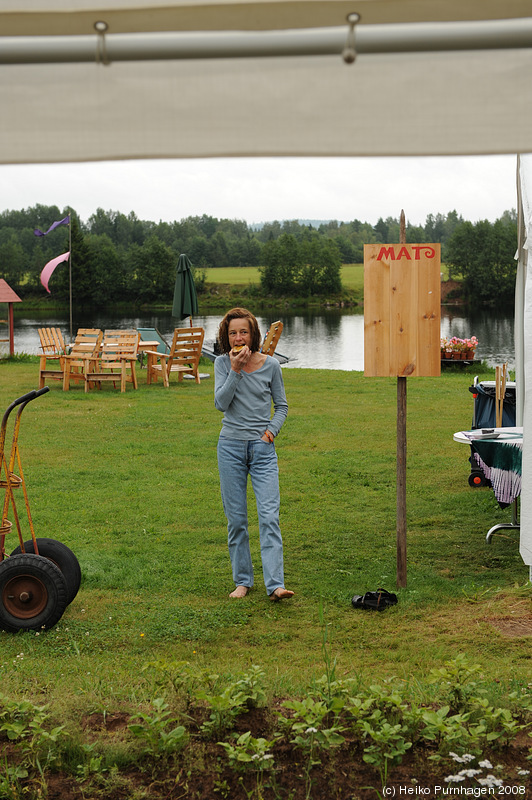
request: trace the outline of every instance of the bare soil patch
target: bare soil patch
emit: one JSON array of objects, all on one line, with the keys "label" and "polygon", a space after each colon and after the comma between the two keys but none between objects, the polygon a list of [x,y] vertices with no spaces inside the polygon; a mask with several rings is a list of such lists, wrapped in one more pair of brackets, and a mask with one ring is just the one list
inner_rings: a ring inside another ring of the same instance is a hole
[{"label": "bare soil patch", "polygon": [[532,636],[532,614],[520,617],[494,617],[487,620],[504,636],[511,638],[518,638]]}]

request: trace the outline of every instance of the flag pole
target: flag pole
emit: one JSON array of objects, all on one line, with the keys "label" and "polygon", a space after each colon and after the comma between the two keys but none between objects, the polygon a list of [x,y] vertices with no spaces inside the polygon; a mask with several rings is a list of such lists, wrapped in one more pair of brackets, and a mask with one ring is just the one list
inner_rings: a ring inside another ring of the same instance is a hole
[{"label": "flag pole", "polygon": [[69,254],[70,252],[69,261],[69,308],[70,330],[70,342],[73,342],[73,329],[72,306],[72,239],[71,232],[72,210],[73,209],[69,208]]}]

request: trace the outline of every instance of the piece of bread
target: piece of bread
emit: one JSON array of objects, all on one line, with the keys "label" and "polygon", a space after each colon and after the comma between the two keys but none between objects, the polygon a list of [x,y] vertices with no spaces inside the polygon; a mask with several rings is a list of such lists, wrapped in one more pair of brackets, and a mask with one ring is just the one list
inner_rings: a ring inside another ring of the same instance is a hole
[{"label": "piece of bread", "polygon": [[236,346],[232,348],[232,352],[235,353],[235,354],[239,352],[243,349],[244,345],[240,345],[242,346]]}]

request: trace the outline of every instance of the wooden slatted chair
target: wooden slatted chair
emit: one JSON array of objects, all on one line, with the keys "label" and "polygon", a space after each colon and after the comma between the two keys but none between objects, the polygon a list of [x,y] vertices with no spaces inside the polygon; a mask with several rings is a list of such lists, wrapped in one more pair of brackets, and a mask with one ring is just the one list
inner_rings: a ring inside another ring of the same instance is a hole
[{"label": "wooden slatted chair", "polygon": [[147,384],[157,380],[161,374],[164,386],[169,388],[169,378],[172,373],[178,373],[178,380],[182,381],[184,373],[194,375],[195,382],[199,384],[201,380],[198,371],[205,331],[202,327],[175,328],[169,354],[152,351],[146,351],[148,359],[147,364]]},{"label": "wooden slatted chair", "polygon": [[88,374],[95,369],[96,363],[95,361],[100,351],[103,333],[100,329],[94,329],[82,328],[78,330],[74,343],[71,345],[70,352],[64,357],[63,382],[63,390],[68,392],[71,380],[83,382],[85,386],[85,391],[88,392]]},{"label": "wooden slatted chair", "polygon": [[[39,328],[38,331],[42,353],[40,357],[39,378],[39,389],[43,388],[47,379],[59,380],[63,381],[64,367],[64,357],[66,350],[62,333],[59,328]],[[52,369],[46,362],[53,361],[54,365]]]},{"label": "wooden slatted chair", "polygon": [[283,329],[283,323],[280,321],[276,321],[271,324],[266,335],[261,348],[261,353],[268,355],[273,356],[282,333]]},{"label": "wooden slatted chair", "polygon": [[135,366],[137,361],[139,337],[137,330],[105,330],[99,356],[93,359],[95,365],[86,376],[88,384],[96,383],[99,389],[102,382],[112,382],[115,388],[119,381],[121,392],[126,392],[126,383],[132,383],[134,389],[138,388]]}]

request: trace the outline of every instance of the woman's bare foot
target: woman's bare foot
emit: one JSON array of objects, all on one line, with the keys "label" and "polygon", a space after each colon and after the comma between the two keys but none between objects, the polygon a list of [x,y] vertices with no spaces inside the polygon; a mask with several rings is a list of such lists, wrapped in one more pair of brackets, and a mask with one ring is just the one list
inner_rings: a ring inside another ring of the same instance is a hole
[{"label": "woman's bare foot", "polygon": [[233,599],[238,599],[246,597],[246,596],[250,590],[249,587],[238,585],[234,591],[230,593],[229,597]]},{"label": "woman's bare foot", "polygon": [[288,599],[294,596],[294,592],[286,589],[283,587],[277,587],[273,593],[269,595],[269,598],[274,601],[278,601],[284,599]]}]

